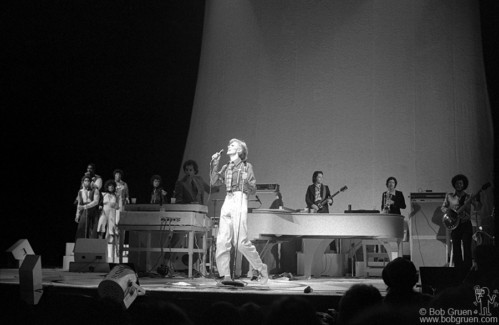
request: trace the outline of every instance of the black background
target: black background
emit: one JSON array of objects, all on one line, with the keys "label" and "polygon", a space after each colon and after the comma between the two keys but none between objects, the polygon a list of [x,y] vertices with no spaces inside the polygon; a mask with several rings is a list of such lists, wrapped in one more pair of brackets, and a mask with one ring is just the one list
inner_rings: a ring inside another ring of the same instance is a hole
[{"label": "black background", "polygon": [[[4,251],[19,238],[27,238],[36,253],[41,254],[44,267],[61,266],[66,242],[74,241],[75,230],[73,202],[79,187],[79,181],[88,163],[93,162],[104,181],[111,178],[114,168],[124,169],[124,180],[129,184],[132,197],[137,197],[139,203],[148,201],[151,175],[161,174],[166,191],[171,192],[181,166],[194,97],[201,46],[205,1],[200,0],[94,1],[18,1],[1,4],[2,66],[2,108],[2,149],[4,195],[2,201],[0,250]],[[499,95],[498,1],[480,1],[485,65],[491,105],[496,127]]]}]

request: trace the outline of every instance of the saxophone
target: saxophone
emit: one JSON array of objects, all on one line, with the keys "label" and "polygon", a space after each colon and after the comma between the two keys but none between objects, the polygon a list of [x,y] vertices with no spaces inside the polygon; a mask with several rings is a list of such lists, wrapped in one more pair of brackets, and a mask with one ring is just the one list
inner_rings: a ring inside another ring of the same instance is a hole
[{"label": "saxophone", "polygon": [[388,203],[389,199],[391,202],[392,195],[389,191],[385,191],[387,192],[384,192],[385,203],[384,205],[383,212],[387,214],[390,213],[390,204]]}]

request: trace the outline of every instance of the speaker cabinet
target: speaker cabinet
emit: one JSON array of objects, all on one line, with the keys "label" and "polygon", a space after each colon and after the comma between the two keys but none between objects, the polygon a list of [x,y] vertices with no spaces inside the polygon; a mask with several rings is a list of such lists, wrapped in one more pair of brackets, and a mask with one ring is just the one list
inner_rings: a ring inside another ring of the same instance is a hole
[{"label": "speaker cabinet", "polygon": [[33,255],[35,254],[29,243],[27,239],[19,239],[18,241],[6,250],[6,252],[12,254],[13,258],[18,261],[18,263],[17,267],[19,267],[22,263],[26,255]]},{"label": "speaker cabinet", "polygon": [[108,245],[106,239],[92,239],[80,238],[76,241],[74,250],[75,262],[107,262],[108,250]]},{"label": "speaker cabinet", "polygon": [[109,272],[108,255],[108,247],[107,240],[103,239],[92,239],[80,238],[76,240],[74,251],[74,262],[69,262],[69,272]]},{"label": "speaker cabinet", "polygon": [[42,277],[41,256],[37,255],[25,255],[23,262],[19,269],[20,297],[24,301],[29,304],[34,305],[38,304],[43,292],[42,281]]},{"label": "speaker cabinet", "polygon": [[449,232],[442,222],[443,213],[440,209],[445,197],[445,193],[411,193],[411,210],[409,226],[409,235],[411,260],[418,269],[423,266],[446,266],[448,262],[449,249]]}]

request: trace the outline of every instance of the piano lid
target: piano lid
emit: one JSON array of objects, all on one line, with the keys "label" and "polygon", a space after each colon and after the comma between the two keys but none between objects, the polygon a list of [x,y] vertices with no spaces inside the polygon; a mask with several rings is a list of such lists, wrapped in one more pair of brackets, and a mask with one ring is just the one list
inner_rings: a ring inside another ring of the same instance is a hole
[{"label": "piano lid", "polygon": [[266,213],[283,214],[287,214],[291,211],[289,211],[282,209],[254,209],[253,208],[252,213]]},{"label": "piano lid", "polygon": [[125,211],[170,211],[174,212],[175,211],[179,212],[188,211],[203,213],[208,214],[208,207],[204,205],[196,204],[164,204],[160,206],[159,204],[129,204],[125,206]]},{"label": "piano lid", "polygon": [[359,209],[355,210],[344,210],[344,213],[353,213],[360,214],[364,213],[373,214],[380,213],[380,210],[372,210]]}]

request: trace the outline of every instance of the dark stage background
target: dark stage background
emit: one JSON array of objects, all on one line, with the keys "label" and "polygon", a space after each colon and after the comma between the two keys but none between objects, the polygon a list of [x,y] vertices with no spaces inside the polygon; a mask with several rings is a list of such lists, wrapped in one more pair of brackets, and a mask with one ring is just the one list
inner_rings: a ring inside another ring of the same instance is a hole
[{"label": "dark stage background", "polygon": [[[5,94],[2,113],[4,194],[2,205],[0,248],[2,252],[19,238],[27,238],[36,253],[41,254],[44,267],[61,266],[66,242],[73,241],[76,228],[74,199],[87,164],[93,162],[104,181],[111,178],[114,168],[123,169],[132,197],[136,197],[139,203],[145,203],[149,198],[151,174],[161,174],[166,191],[172,192],[181,165],[195,91],[202,36],[205,0],[172,1],[152,0],[143,2],[129,1],[78,1],[10,1],[2,6],[1,28],[4,41],[2,45],[2,88]],[[490,100],[496,128],[498,124],[499,86],[499,54],[497,17],[499,13],[499,2],[492,0],[481,1],[484,52]],[[496,141],[495,166],[499,164]]]}]

